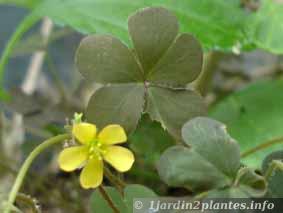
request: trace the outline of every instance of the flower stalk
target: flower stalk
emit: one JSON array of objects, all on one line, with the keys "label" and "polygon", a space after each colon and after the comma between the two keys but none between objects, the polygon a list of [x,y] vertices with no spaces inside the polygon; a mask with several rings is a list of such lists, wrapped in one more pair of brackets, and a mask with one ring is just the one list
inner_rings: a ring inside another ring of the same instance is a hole
[{"label": "flower stalk", "polygon": [[278,137],[280,138],[275,138],[264,143],[260,144],[257,146],[250,149],[246,151],[241,154],[241,158],[244,158],[250,155],[267,148],[276,144],[280,144],[283,143],[283,137]]},{"label": "flower stalk", "polygon": [[26,175],[28,170],[30,167],[35,158],[43,151],[53,145],[63,142],[63,141],[71,138],[72,137],[68,134],[63,134],[51,138],[46,140],[34,149],[29,155],[23,164],[17,176],[13,186],[9,194],[8,200],[8,204],[4,211],[4,213],[10,213],[11,209],[11,207],[15,201],[15,200]]},{"label": "flower stalk", "polygon": [[104,199],[105,199],[108,204],[112,209],[114,213],[120,213],[120,212],[114,204],[113,201],[106,191],[102,185],[101,184],[98,188],[100,193]]}]

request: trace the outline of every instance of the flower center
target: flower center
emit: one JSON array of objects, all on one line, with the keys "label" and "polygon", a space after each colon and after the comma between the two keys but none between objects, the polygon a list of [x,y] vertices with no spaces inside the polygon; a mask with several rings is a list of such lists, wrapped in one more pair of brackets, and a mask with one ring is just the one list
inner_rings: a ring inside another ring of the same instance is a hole
[{"label": "flower center", "polygon": [[106,150],[105,149],[102,145],[102,144],[99,140],[95,138],[95,139],[90,142],[88,146],[89,150],[88,154],[88,158],[91,159],[95,157],[96,157],[100,160],[102,160],[102,155],[105,154]]}]

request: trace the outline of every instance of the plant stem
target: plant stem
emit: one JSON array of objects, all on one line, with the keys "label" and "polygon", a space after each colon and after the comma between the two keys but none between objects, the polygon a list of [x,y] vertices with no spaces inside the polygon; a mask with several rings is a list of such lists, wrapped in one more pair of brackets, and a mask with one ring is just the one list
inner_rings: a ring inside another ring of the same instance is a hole
[{"label": "plant stem", "polygon": [[114,212],[115,213],[120,213],[120,212],[114,204],[113,201],[106,191],[102,185],[101,184],[98,188],[101,194],[106,201],[112,209]]},{"label": "plant stem", "polygon": [[5,209],[4,213],[10,213],[11,209],[10,209],[13,204],[14,203],[20,188],[27,173],[27,172],[31,165],[34,159],[43,151],[49,147],[53,145],[61,142],[72,137],[68,134],[62,134],[46,140],[35,148],[29,155],[23,164],[19,171],[11,191],[10,191],[9,195],[7,208]]},{"label": "plant stem", "polygon": [[123,194],[123,190],[126,185],[126,183],[125,183],[120,179],[118,178],[114,175],[112,173],[107,167],[104,167],[104,173],[107,178],[118,190],[121,194]]},{"label": "plant stem", "polygon": [[272,176],[273,172],[277,169],[281,169],[281,170],[283,169],[282,166],[282,162],[278,160],[273,160],[267,170],[264,176],[265,176],[266,181],[267,180]]},{"label": "plant stem", "polygon": [[276,138],[261,144],[246,151],[241,154],[241,157],[244,158],[258,151],[262,150],[271,146],[277,144],[283,143],[283,137],[278,137],[280,138]]},{"label": "plant stem", "polygon": [[207,198],[208,192],[209,191],[205,191],[203,192],[202,192],[196,195],[193,199],[194,200],[201,200],[205,198],[206,196]]},{"label": "plant stem", "polygon": [[202,71],[199,76],[194,83],[194,86],[196,90],[200,92],[201,95],[206,95],[211,85],[212,80],[218,64],[218,62],[220,58],[220,54],[221,53],[213,51],[215,52],[210,52],[206,54],[204,58],[204,62]]}]

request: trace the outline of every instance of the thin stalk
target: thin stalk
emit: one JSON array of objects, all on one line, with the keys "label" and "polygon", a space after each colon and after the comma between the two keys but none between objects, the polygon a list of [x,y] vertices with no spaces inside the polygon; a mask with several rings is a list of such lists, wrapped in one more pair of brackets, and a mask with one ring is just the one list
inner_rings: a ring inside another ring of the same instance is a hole
[{"label": "thin stalk", "polygon": [[111,183],[118,189],[121,194],[123,194],[123,190],[126,185],[126,183],[125,183],[120,179],[118,178],[114,175],[112,173],[107,167],[104,167],[104,174]]},{"label": "thin stalk", "polygon": [[244,158],[252,154],[254,154],[254,153],[267,148],[273,145],[283,143],[283,137],[278,137],[280,138],[276,138],[261,144],[246,151],[241,154],[241,158]]},{"label": "thin stalk", "polygon": [[209,191],[205,191],[203,192],[202,192],[196,195],[193,199],[194,200],[201,200],[205,198],[206,196],[207,198],[208,192]]},{"label": "thin stalk", "polygon": [[23,164],[19,171],[11,191],[10,191],[9,195],[7,208],[4,211],[4,213],[10,213],[11,209],[10,207],[12,206],[15,201],[16,198],[27,172],[31,165],[34,159],[43,151],[53,145],[61,142],[72,137],[68,134],[62,134],[46,140],[35,148],[29,155]]},{"label": "thin stalk", "polygon": [[113,201],[106,191],[102,185],[101,184],[98,188],[100,193],[104,199],[105,199],[108,204],[112,209],[114,212],[115,213],[120,213],[120,212],[117,208],[113,202]]},{"label": "thin stalk", "polygon": [[283,170],[282,166],[282,162],[278,160],[273,160],[267,170],[264,176],[265,176],[266,181],[267,180],[271,177],[273,173],[276,169],[280,169]]}]

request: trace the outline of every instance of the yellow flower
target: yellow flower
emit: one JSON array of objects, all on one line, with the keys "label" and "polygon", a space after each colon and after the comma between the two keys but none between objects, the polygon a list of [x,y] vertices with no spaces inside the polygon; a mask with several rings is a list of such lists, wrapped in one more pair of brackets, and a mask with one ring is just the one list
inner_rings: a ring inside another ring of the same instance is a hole
[{"label": "yellow flower", "polygon": [[97,129],[95,125],[83,122],[73,124],[72,133],[81,145],[68,148],[65,149],[60,153],[58,161],[61,169],[68,172],[74,171],[78,168],[83,167],[80,177],[80,183],[83,188],[96,188],[102,183],[103,177],[103,160],[107,162],[120,172],[128,171],[132,167],[134,160],[134,156],[132,152],[124,147],[115,145],[123,143],[127,141],[127,137],[123,128],[119,125],[107,125],[97,136]]}]

